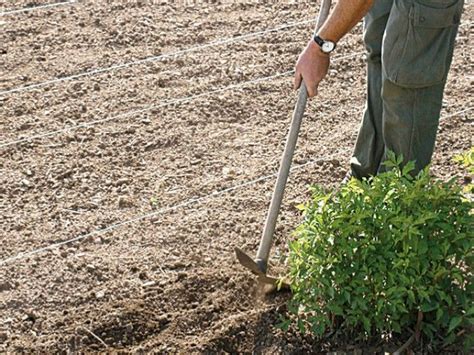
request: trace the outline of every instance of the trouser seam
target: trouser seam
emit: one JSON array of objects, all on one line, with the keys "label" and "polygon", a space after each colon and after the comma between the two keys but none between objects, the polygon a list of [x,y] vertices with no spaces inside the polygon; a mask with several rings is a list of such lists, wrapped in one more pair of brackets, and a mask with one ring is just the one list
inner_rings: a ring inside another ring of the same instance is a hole
[{"label": "trouser seam", "polygon": [[[411,30],[412,32],[411,20],[409,17],[408,21],[407,28],[405,36],[405,40],[404,45],[402,51],[401,57],[396,59],[399,59],[398,62],[397,71],[396,69],[395,74],[394,83],[398,84],[400,72],[403,64],[401,60],[402,59],[406,56],[406,52],[408,47],[408,40],[410,33]],[[412,9],[411,9],[413,5],[411,5],[409,12],[409,16],[411,13]],[[394,61],[397,62],[396,60]]]},{"label": "trouser seam", "polygon": [[418,94],[418,90],[411,90],[415,93],[413,102],[413,106],[411,114],[411,131],[409,143],[408,152],[409,156],[407,157],[406,158],[406,162],[410,161],[412,159],[413,153],[413,143],[415,131],[415,113],[417,100]]}]

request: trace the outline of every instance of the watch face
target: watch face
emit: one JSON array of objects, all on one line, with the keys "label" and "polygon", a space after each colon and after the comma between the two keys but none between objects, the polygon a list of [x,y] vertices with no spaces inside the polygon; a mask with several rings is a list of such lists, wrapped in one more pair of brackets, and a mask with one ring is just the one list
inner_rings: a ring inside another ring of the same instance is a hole
[{"label": "watch face", "polygon": [[322,51],[328,53],[332,51],[335,47],[335,44],[333,42],[327,41],[322,45]]}]

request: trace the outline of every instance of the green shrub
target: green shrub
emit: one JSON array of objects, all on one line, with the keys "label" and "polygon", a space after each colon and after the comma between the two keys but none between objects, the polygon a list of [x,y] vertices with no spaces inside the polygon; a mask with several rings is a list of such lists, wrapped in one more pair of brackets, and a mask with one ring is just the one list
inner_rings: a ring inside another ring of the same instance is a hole
[{"label": "green shrub", "polygon": [[471,176],[465,177],[466,185],[464,188],[464,192],[471,195],[471,200],[474,193],[474,184],[472,181],[472,175],[474,175],[474,147],[471,147],[469,151],[463,154],[456,155],[453,160],[463,166]]},{"label": "green shrub", "polygon": [[361,182],[354,179],[338,191],[329,194],[314,186],[312,200],[303,207],[305,219],[296,231],[296,238],[290,243],[289,264],[289,279],[293,293],[289,309],[294,311],[300,331],[309,331],[321,336],[330,329],[349,330],[363,337],[379,334],[399,333],[416,329],[419,316],[418,329],[432,345],[442,338],[445,344],[457,340],[457,334],[473,325],[474,313],[472,294],[471,266],[473,261],[474,229],[473,203],[465,198],[454,180],[442,182],[430,176],[427,169],[412,177],[413,161],[400,169],[401,160],[392,156],[385,164],[392,170]]}]

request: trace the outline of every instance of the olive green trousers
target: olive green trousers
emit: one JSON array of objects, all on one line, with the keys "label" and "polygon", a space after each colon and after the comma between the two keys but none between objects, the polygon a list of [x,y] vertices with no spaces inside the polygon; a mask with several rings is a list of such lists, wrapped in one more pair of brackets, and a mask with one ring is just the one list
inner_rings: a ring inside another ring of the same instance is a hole
[{"label": "olive green trousers", "polygon": [[364,19],[364,40],[368,53],[367,76],[368,74],[367,102],[351,162],[352,175],[359,179],[373,175],[384,170],[382,163],[386,160],[388,151],[393,151],[397,156],[403,155],[404,163],[415,160],[416,173],[430,163],[434,148],[438,127],[444,88],[453,54],[454,43],[460,21],[464,0],[375,0],[374,5]]}]

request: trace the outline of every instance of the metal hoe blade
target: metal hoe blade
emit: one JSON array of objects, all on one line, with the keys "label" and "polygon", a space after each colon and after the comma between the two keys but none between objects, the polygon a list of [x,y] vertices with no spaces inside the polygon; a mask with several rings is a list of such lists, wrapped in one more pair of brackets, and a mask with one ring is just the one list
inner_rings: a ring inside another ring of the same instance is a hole
[{"label": "metal hoe blade", "polygon": [[261,270],[266,268],[266,263],[255,261],[248,255],[239,248],[236,247],[235,250],[236,255],[240,263],[249,270],[256,275],[257,275],[259,283],[270,284],[277,287],[279,283],[281,288],[289,288],[289,285],[283,281],[277,278],[266,275],[266,271]]},{"label": "metal hoe blade", "polygon": [[[277,179],[266,219],[263,233],[255,260],[238,248],[235,248],[236,256],[241,264],[258,276],[259,282],[269,284],[277,285],[281,281],[276,278],[267,275],[267,269],[268,261],[278,215],[281,205],[286,184],[289,174],[292,160],[303,116],[308,96],[306,87],[303,81],[300,88],[297,102],[294,111],[285,147],[281,161]],[[319,13],[315,30],[315,35],[325,21],[329,13],[331,4],[331,0],[323,0]]]}]

